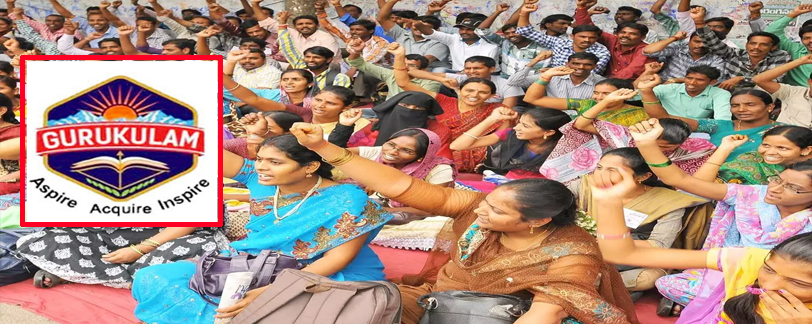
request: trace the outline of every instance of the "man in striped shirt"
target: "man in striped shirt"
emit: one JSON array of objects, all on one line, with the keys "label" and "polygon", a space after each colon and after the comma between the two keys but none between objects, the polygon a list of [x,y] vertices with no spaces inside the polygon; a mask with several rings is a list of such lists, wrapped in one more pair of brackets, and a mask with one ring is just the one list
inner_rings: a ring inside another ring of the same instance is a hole
[{"label": "man in striped shirt", "polygon": [[564,66],[571,55],[580,52],[588,52],[594,54],[600,59],[593,73],[602,74],[607,66],[612,54],[604,45],[597,43],[598,39],[602,34],[602,30],[594,25],[581,25],[574,28],[572,32],[572,39],[563,39],[559,37],[551,36],[533,29],[529,17],[530,13],[534,12],[539,9],[537,4],[525,4],[522,8],[516,33],[532,40],[553,51],[553,57],[551,63],[551,67]]},{"label": "man in striped shirt", "polygon": [[[673,36],[661,41],[648,45],[643,49],[643,53],[648,56],[653,58],[657,58],[665,63],[665,66],[660,73],[661,78],[668,83],[678,82],[679,83],[683,82],[687,69],[695,66],[704,65],[716,68],[722,73],[719,79],[723,81],[727,79],[726,75],[725,62],[723,58],[711,52],[704,44],[701,37],[695,33],[692,34],[688,43],[681,42],[686,38],[687,34],[685,31],[679,31]],[[720,32],[713,32],[719,36]]]}]

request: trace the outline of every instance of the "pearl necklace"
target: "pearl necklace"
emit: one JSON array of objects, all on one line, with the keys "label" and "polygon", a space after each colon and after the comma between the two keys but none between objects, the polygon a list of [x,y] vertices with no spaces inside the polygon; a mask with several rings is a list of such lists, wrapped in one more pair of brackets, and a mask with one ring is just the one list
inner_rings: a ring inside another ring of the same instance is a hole
[{"label": "pearl necklace", "polygon": [[280,191],[278,187],[273,197],[273,212],[276,219],[274,222],[275,224],[288,217],[297,211],[310,196],[319,188],[322,183],[322,177],[319,177],[316,184],[309,190],[301,201],[291,210],[281,217],[279,216],[278,211],[278,197]]}]

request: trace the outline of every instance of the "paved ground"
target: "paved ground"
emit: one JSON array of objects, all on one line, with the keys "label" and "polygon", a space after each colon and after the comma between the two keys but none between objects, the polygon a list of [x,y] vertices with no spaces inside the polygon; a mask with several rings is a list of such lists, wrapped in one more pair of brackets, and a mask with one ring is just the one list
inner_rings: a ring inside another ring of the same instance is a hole
[{"label": "paved ground", "polygon": [[24,309],[22,307],[6,304],[0,304],[0,324],[60,324],[46,318]]}]

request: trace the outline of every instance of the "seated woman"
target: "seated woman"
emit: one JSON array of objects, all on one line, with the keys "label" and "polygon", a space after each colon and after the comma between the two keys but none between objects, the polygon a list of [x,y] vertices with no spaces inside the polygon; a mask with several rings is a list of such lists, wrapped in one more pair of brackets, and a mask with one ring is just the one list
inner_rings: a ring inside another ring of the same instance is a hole
[{"label": "seated woman", "polygon": [[576,320],[582,323],[637,323],[632,303],[615,268],[603,263],[593,237],[574,224],[577,201],[565,186],[555,181],[543,179],[525,179],[509,182],[500,186],[490,194],[459,190],[427,183],[387,166],[357,157],[346,149],[326,143],[321,130],[315,125],[297,124],[290,130],[303,145],[311,148],[345,174],[371,189],[411,207],[453,218],[453,234],[458,241],[451,250],[451,262],[431,263],[441,267],[435,284],[427,283],[420,287],[399,285],[404,306],[403,323],[417,324],[424,310],[416,304],[417,298],[433,291],[465,290],[494,294],[520,294],[533,299],[531,309],[515,322],[520,324]]},{"label": "seated woman", "polygon": [[[377,121],[352,135],[348,143],[348,147],[365,146],[381,146],[393,133],[409,128],[421,128],[431,130],[441,137],[441,141],[444,145],[439,154],[451,158],[451,153],[447,146],[450,142],[451,133],[448,128],[431,118],[443,114],[443,110],[434,98],[422,92],[406,91],[398,94],[386,101],[372,108],[377,116]],[[340,125],[336,127],[336,131],[347,128]]]},{"label": "seated woman", "polygon": [[[629,126],[649,118],[648,111],[636,103],[627,101],[637,94],[631,81],[619,79],[606,79],[599,82],[595,85],[592,99],[578,99],[556,98],[546,96],[546,86],[550,81],[552,77],[567,75],[574,71],[570,68],[562,66],[550,69],[541,74],[539,78],[527,91],[524,101],[535,106],[563,110],[574,110],[577,114],[590,119],[597,119],[624,126]],[[616,90],[625,90],[622,97],[618,97],[619,92],[615,93],[619,100],[613,100],[595,109],[592,109]]]},{"label": "seated woman", "polygon": [[[605,121],[587,119],[579,116],[571,123],[561,128],[564,140],[559,143],[541,169],[541,173],[552,179],[565,183],[577,179],[593,170],[602,151],[608,149],[624,147],[634,147],[635,145],[628,128]],[[679,168],[691,175],[698,171],[709,158],[714,151],[716,147],[707,140],[698,138],[690,138],[691,130],[687,123],[677,119],[665,118],[659,120],[664,129],[662,136],[657,141],[659,147]],[[611,95],[605,99],[599,105],[608,100]]]},{"label": "seated woman", "polygon": [[[331,180],[331,166],[323,162],[318,155],[297,143],[296,138],[289,134],[270,138],[264,141],[257,154],[257,160],[248,160],[223,150],[223,175],[245,184],[250,190],[252,201],[251,218],[246,227],[248,234],[245,239],[232,242],[229,251],[232,255],[238,253],[258,254],[263,250],[271,250],[297,258],[307,266],[302,270],[341,281],[384,280],[383,264],[368,245],[380,229],[392,216],[370,201],[364,191],[357,186],[337,184]],[[187,286],[195,271],[195,264],[191,262],[176,263],[149,267],[140,271],[133,284],[133,296],[138,302],[135,313],[139,320],[149,323],[214,323],[215,316],[224,318],[233,317],[260,295],[268,286],[248,291],[244,299],[234,306],[217,310]]]},{"label": "seated woman", "polygon": [[[624,223],[624,213],[622,199],[636,189],[634,175],[624,169],[617,175],[606,174],[596,178],[592,188],[592,197],[601,207],[598,211],[598,244],[603,255],[609,262],[643,267],[672,268],[677,269],[696,268],[720,272],[719,286],[710,286],[704,293],[703,303],[695,299],[683,313],[680,323],[718,323],[722,324],[747,323],[781,324],[786,323],[809,323],[812,318],[812,274],[809,270],[812,266],[812,234],[808,233],[790,237],[770,250],[759,248],[715,248],[699,251],[655,248],[638,246]],[[795,200],[810,193],[793,193],[796,186],[803,187],[812,193],[811,164],[803,161],[803,171],[790,169],[783,172],[781,180],[769,189],[776,196],[766,198],[772,200]],[[719,199],[730,195],[721,184],[712,186],[697,184],[696,189]],[[647,136],[649,151],[655,152],[654,140],[657,136]],[[657,162],[667,161],[663,155],[658,153]],[[676,167],[666,167],[677,172]],[[810,201],[807,196],[803,200]]]},{"label": "seated woman", "polygon": [[[593,174],[571,182],[567,185],[579,200],[579,206],[582,213],[578,223],[594,235],[595,218],[598,207],[590,192],[593,179],[608,174],[618,178],[620,169],[631,174],[635,180],[635,190],[629,191],[622,199],[624,209],[629,210],[632,216],[625,222],[630,229],[635,246],[666,248],[672,247],[683,227],[683,219],[690,220],[696,219],[705,220],[709,219],[711,207],[707,200],[674,191],[658,180],[641,155],[637,148],[616,148],[604,153]],[[666,270],[659,268],[644,268],[622,265],[617,265],[628,289],[634,292],[642,292],[635,297],[641,297],[643,291],[654,288],[655,280],[667,274]],[[689,233],[689,236],[701,236],[705,233]]]},{"label": "seated woman", "polygon": [[[461,83],[458,90],[459,98],[448,97],[438,93],[427,90],[411,82],[406,68],[405,57],[405,49],[397,43],[392,43],[387,50],[395,56],[393,68],[398,85],[406,91],[417,91],[425,93],[434,98],[443,110],[441,115],[436,116],[436,121],[450,129],[452,141],[460,137],[467,131],[486,119],[495,108],[503,106],[497,103],[486,103],[496,92],[496,86],[492,81],[479,78],[469,78]],[[456,168],[462,172],[474,172],[478,164],[483,161],[486,156],[486,147],[481,147],[476,149],[461,151],[454,151],[453,156]],[[501,125],[493,125],[487,129],[482,131],[483,134],[489,134],[498,129],[505,129],[509,127],[508,122]]]},{"label": "seated woman", "polygon": [[663,81],[657,74],[641,77],[638,87],[650,116],[654,118],[671,118],[683,120],[688,124],[693,132],[706,133],[710,135],[710,142],[719,147],[723,138],[729,135],[746,135],[750,140],[730,153],[726,161],[733,161],[741,154],[757,150],[762,140],[762,134],[771,128],[782,125],[770,119],[770,114],[775,107],[772,97],[766,92],[756,89],[742,90],[732,94],[730,101],[731,112],[736,121],[705,119],[698,120],[670,115],[665,111],[652,89]]},{"label": "seated woman", "polygon": [[488,135],[482,135],[486,130],[499,123],[516,120],[518,114],[510,108],[501,107],[494,110],[491,115],[475,127],[464,133],[451,144],[452,150],[466,150],[475,148],[492,146],[484,163],[478,172],[491,170],[510,179],[518,179],[530,177],[543,177],[539,173],[539,169],[560,140],[562,134],[558,129],[572,120],[567,114],[558,110],[546,108],[535,108],[527,111],[519,117],[518,123],[511,129],[500,130]]},{"label": "seated woman", "polygon": [[716,179],[724,183],[733,183],[749,185],[767,185],[770,177],[777,176],[788,166],[798,162],[809,160],[812,149],[812,132],[809,128],[797,126],[778,126],[764,133],[762,142],[757,151],[741,154],[734,161],[724,162],[736,148],[751,140],[743,135],[731,135],[723,138],[722,144],[695,176],[704,180],[709,181]]},{"label": "seated woman", "polygon": [[[227,75],[223,73],[222,78],[224,87],[235,97],[241,101],[261,111],[286,111],[299,115],[307,122],[311,122],[319,125],[324,129],[327,136],[336,127],[341,113],[350,107],[354,100],[355,95],[353,91],[343,87],[333,86],[327,86],[323,89],[311,100],[309,108],[297,106],[292,104],[285,104],[259,96],[252,91],[241,86]],[[357,122],[355,131],[360,130],[370,123],[370,121],[362,118]]]},{"label": "seated woman", "polygon": [[[703,249],[730,247],[751,247],[768,249],[795,235],[812,232],[812,162],[800,162],[789,167],[778,176],[771,177],[768,185],[753,185],[723,184],[696,178],[686,174],[668,160],[657,146],[656,140],[662,133],[663,129],[655,118],[651,120],[634,126],[630,129],[640,151],[654,172],[663,182],[676,188],[699,196],[718,201]],[[719,273],[694,270],[660,278],[656,285],[662,295],[685,306],[696,297],[701,283],[711,284],[719,282]],[[674,305],[665,298],[661,305],[663,314],[667,314]]]},{"label": "seated woman", "polygon": [[[259,97],[280,103],[286,105],[292,105],[308,109],[311,109],[311,103],[313,98],[318,92],[318,88],[314,86],[314,76],[309,70],[293,69],[282,73],[279,89],[263,89],[247,88],[252,92]],[[231,122],[226,122],[228,129],[237,135],[242,135],[243,131],[237,121],[243,114],[240,108],[247,107],[246,103],[235,97],[225,86],[223,89],[223,115],[228,117]],[[259,111],[258,109],[250,108],[245,111],[251,110]]]},{"label": "seated woman", "polygon": [[11,99],[5,95],[0,94],[0,147],[7,148],[4,154],[10,156],[7,158],[0,158],[0,195],[6,195],[20,193],[20,167],[19,163],[20,155],[20,124],[14,113]]},{"label": "seated woman", "polygon": [[228,246],[228,241],[219,228],[172,227],[162,228],[143,227],[139,228],[118,227],[97,228],[82,227],[78,228],[49,228],[23,237],[17,242],[18,252],[40,269],[34,276],[34,285],[39,288],[49,288],[67,282],[87,284],[100,284],[116,288],[129,288],[136,272],[150,265],[166,263],[197,257],[209,251],[218,250]]}]

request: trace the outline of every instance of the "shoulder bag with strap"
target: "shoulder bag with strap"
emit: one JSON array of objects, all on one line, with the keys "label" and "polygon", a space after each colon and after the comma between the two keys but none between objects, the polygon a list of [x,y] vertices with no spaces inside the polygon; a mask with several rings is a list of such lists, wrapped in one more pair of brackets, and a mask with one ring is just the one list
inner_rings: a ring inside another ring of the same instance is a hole
[{"label": "shoulder bag with strap", "polygon": [[38,268],[29,261],[17,251],[17,241],[22,237],[42,230],[42,227],[37,227],[33,228],[24,228],[0,230],[0,286],[4,286],[25,280],[34,276]]},{"label": "shoulder bag with strap", "polygon": [[380,324],[397,324],[401,322],[402,305],[399,290],[395,284],[385,281],[335,281],[322,276],[298,270],[286,269],[279,274],[275,282],[246,308],[235,317],[230,324],[272,324],[285,323],[308,324],[357,324],[361,323]]}]

